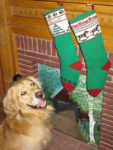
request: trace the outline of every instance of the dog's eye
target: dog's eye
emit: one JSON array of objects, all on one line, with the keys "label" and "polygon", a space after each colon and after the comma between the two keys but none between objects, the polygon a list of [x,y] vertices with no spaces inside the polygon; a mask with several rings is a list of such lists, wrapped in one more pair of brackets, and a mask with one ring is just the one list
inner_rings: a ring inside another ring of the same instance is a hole
[{"label": "dog's eye", "polygon": [[21,96],[23,96],[27,94],[27,92],[25,91],[23,92],[21,92]]},{"label": "dog's eye", "polygon": [[35,86],[35,83],[31,83],[31,86]]}]

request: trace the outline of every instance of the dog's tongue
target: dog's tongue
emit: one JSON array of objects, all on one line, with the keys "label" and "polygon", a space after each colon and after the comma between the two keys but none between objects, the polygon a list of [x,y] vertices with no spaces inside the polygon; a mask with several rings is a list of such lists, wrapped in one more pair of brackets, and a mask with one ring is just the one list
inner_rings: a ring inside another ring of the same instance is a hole
[{"label": "dog's tongue", "polygon": [[46,100],[41,100],[39,104],[38,103],[37,108],[42,108],[46,107]]}]

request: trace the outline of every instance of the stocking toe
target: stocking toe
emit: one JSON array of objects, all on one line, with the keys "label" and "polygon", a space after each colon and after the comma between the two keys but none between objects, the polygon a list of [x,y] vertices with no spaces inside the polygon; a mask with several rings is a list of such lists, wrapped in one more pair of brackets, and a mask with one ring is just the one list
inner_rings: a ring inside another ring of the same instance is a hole
[{"label": "stocking toe", "polygon": [[66,90],[66,91],[71,92],[75,89],[75,86],[74,86],[67,82],[62,81],[62,83],[64,87]]},{"label": "stocking toe", "polygon": [[95,97],[99,95],[102,89],[98,89],[100,88],[96,89],[89,89],[88,92],[91,96]]}]

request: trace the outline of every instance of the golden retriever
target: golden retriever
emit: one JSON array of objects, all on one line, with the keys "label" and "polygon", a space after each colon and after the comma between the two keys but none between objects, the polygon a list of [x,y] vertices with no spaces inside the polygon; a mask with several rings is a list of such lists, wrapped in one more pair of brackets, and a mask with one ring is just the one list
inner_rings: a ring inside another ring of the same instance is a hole
[{"label": "golden retriever", "polygon": [[14,83],[9,89],[6,95],[3,100],[3,105],[6,116],[0,127],[0,150],[45,150],[51,138],[51,132],[52,128],[51,121],[51,114],[54,110],[52,106],[46,106],[46,102],[45,98],[40,82],[35,79],[35,78],[31,77],[27,77],[14,82]]}]

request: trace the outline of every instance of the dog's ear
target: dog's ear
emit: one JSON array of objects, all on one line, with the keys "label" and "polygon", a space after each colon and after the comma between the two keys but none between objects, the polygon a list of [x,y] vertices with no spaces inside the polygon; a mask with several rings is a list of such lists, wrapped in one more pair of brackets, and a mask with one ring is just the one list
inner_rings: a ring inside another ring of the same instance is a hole
[{"label": "dog's ear", "polygon": [[10,116],[12,115],[13,116],[19,111],[18,108],[17,102],[16,99],[14,91],[13,93],[13,88],[10,88],[7,93],[3,99],[3,110],[6,115],[7,116],[11,115]]}]

